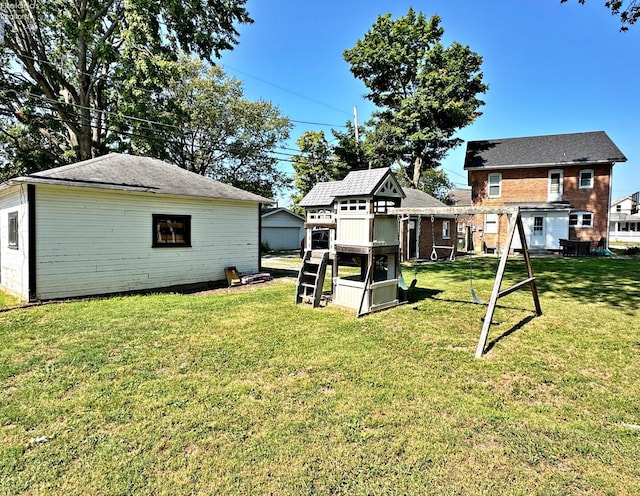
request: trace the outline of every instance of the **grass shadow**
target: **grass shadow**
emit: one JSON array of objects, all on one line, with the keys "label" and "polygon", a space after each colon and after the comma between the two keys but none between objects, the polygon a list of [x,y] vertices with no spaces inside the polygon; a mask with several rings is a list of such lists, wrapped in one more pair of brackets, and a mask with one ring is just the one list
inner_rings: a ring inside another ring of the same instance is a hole
[{"label": "grass shadow", "polygon": [[486,345],[484,353],[488,353],[503,339],[511,335],[520,330],[526,325],[534,319],[537,315],[531,315],[526,317],[512,327],[501,334],[492,340]]}]

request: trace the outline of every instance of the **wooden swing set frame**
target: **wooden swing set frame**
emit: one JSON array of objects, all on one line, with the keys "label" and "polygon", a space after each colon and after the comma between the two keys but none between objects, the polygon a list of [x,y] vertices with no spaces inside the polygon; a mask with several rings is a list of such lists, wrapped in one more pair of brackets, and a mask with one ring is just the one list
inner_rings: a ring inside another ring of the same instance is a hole
[{"label": "wooden swing set frame", "polygon": [[[398,208],[390,209],[390,213],[401,215],[451,215],[462,216],[480,214],[508,214],[509,228],[506,240],[502,250],[491,295],[488,304],[475,354],[475,358],[481,358],[485,352],[487,339],[498,300],[518,290],[528,286],[531,290],[536,316],[542,315],[535,278],[532,268],[531,261],[519,207],[474,207],[464,206],[458,207],[453,206],[449,207],[411,208]],[[527,272],[527,278],[503,290],[501,289],[509,253],[516,231],[519,233],[523,256],[525,261]]]}]

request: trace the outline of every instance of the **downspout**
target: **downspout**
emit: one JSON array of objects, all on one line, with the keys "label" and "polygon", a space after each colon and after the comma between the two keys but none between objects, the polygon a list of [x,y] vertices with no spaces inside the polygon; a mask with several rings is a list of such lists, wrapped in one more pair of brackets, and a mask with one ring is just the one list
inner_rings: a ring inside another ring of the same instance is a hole
[{"label": "downspout", "polygon": [[611,205],[612,195],[613,173],[613,166],[616,162],[612,162],[610,167],[609,182],[609,195],[607,205],[607,221],[605,249],[609,251],[610,223]]},{"label": "downspout", "polygon": [[28,226],[28,298],[30,302],[36,300],[37,291],[36,282],[36,207],[35,184],[27,184],[27,204]]},{"label": "downspout", "polygon": [[262,204],[258,202],[258,273],[262,272],[262,254],[261,252],[262,248]]}]

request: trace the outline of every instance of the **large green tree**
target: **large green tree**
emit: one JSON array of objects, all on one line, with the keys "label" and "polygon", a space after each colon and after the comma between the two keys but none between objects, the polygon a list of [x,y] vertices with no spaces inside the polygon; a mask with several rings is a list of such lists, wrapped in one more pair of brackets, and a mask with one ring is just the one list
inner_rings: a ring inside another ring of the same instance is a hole
[{"label": "large green tree", "polygon": [[279,109],[269,101],[249,101],[244,96],[241,81],[228,76],[220,67],[207,65],[197,60],[182,59],[176,66],[176,71],[161,94],[162,100],[158,99],[149,107],[148,114],[152,120],[134,121],[130,124],[132,133],[129,145],[136,153],[154,156],[168,161],[186,169],[268,197],[273,197],[290,183],[288,176],[278,169],[278,159],[273,157],[274,149],[288,139],[291,126],[289,119],[281,115]]},{"label": "large green tree", "polygon": [[[610,10],[612,14],[619,17],[621,24],[620,31],[627,31],[629,26],[635,24],[640,18],[640,5],[638,4],[638,0],[630,0],[626,2],[623,0],[607,0],[604,5]],[[584,4],[586,0],[578,0],[579,4]],[[560,0],[561,3],[565,3],[569,0]]]},{"label": "large green tree", "polygon": [[479,108],[484,102],[477,96],[486,92],[489,87],[484,83],[481,69],[482,57],[456,41],[446,48],[441,41],[444,31],[440,25],[441,19],[436,15],[429,19],[410,8],[405,16],[392,20],[390,14],[379,16],[369,31],[350,49],[343,54],[354,76],[362,81],[368,89],[366,97],[378,107],[368,124],[374,129],[367,137],[373,154],[379,161],[397,163],[410,183],[418,188],[424,171],[438,166],[449,150],[462,143],[454,134],[461,128],[470,124],[480,115]]},{"label": "large green tree", "polygon": [[[0,17],[3,21],[0,49],[0,111],[4,118],[0,127],[3,143],[13,149],[13,158],[33,167],[51,166],[74,159],[85,159],[105,153],[113,141],[127,142],[123,135],[131,125],[131,117],[145,120],[145,107],[156,99],[175,69],[174,65],[180,53],[192,54],[209,61],[237,44],[239,24],[253,22],[244,6],[247,0],[13,0],[0,2]],[[31,149],[37,141],[44,141],[43,146]]]}]

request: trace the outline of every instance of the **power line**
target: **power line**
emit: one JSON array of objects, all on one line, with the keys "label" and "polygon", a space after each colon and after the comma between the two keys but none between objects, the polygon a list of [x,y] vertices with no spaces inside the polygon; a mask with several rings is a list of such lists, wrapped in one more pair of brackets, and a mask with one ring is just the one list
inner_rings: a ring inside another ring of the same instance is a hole
[{"label": "power line", "polygon": [[225,64],[220,64],[221,66],[256,80],[297,96],[333,110],[350,116],[351,117],[350,113],[338,108],[325,103],[302,94],[298,92],[294,91],[272,82],[266,80],[262,78],[252,75],[244,71],[237,69]]}]

